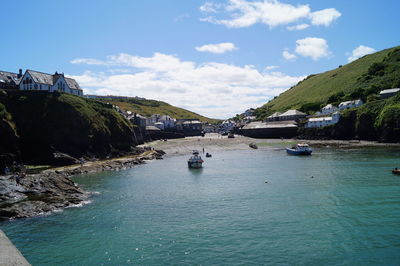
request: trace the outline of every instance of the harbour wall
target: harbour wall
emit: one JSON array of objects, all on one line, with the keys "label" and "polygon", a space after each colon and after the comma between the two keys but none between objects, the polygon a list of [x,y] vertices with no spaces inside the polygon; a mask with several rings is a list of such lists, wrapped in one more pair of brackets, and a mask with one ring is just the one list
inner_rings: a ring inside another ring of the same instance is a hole
[{"label": "harbour wall", "polygon": [[23,256],[19,251],[12,243],[4,233],[4,232],[0,230],[0,266],[22,266],[31,265]]}]

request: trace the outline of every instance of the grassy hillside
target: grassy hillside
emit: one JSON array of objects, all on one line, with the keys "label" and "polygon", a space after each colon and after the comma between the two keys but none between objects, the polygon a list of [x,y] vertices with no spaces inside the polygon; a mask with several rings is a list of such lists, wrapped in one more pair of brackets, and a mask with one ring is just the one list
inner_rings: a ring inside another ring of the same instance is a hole
[{"label": "grassy hillside", "polygon": [[377,99],[380,90],[397,87],[400,87],[400,46],[388,49],[369,55],[367,55],[353,62],[330,71],[315,75],[311,75],[293,87],[281,94],[276,98],[256,110],[256,115],[260,118],[264,118],[270,114],[277,111],[283,111],[294,108],[309,112],[319,110],[321,106],[330,103],[337,103],[341,101],[362,98],[365,102],[373,101]]},{"label": "grassy hillside", "polygon": [[[0,117],[4,123],[6,116],[10,125],[15,127],[23,161],[34,163],[51,163],[54,158],[54,153],[59,152],[68,154],[76,158],[83,156],[92,157],[104,157],[118,152],[129,151],[134,144],[132,133],[132,125],[108,104],[68,94],[58,93],[19,91],[3,91],[0,95]],[[0,152],[7,141],[0,143]]]},{"label": "grassy hillside", "polygon": [[121,109],[130,111],[135,112],[144,116],[150,116],[153,114],[169,115],[170,116],[177,119],[191,118],[195,118],[205,122],[214,123],[218,122],[220,120],[208,118],[182,108],[176,107],[161,101],[142,99],[129,98],[131,99],[122,100],[118,99],[119,100],[109,99],[100,101],[108,102],[115,105],[119,106]]}]

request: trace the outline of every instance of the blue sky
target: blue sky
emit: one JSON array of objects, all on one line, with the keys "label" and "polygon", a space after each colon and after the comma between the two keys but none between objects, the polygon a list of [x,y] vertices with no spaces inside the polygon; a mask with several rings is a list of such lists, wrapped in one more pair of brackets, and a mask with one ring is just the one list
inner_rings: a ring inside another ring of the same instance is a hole
[{"label": "blue sky", "polygon": [[225,118],[241,112],[247,108],[259,106],[310,74],[323,72],[344,64],[365,54],[399,45],[399,26],[398,14],[400,2],[393,0],[349,0],[300,0],[296,1],[282,0],[226,0],[214,1],[184,0],[108,1],[102,0],[70,1],[9,1],[3,0],[1,21],[3,38],[0,44],[0,69],[15,72],[21,67],[50,73],[60,71],[77,79],[85,93],[138,96],[165,101],[210,117]]}]

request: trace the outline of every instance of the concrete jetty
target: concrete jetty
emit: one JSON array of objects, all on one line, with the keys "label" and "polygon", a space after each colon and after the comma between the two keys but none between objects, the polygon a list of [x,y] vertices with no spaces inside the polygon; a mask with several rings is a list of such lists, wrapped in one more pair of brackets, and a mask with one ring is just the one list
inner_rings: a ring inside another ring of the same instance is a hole
[{"label": "concrete jetty", "polygon": [[0,266],[23,266],[32,265],[28,263],[28,262],[19,251],[12,243],[4,233],[4,232],[0,230]]}]

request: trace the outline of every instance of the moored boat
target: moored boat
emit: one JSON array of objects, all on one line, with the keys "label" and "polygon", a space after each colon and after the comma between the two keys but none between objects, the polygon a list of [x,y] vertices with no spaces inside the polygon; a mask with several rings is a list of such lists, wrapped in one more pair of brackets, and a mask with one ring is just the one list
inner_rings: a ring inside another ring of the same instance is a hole
[{"label": "moored boat", "polygon": [[192,156],[189,158],[188,163],[188,167],[191,168],[202,168],[202,163],[204,162],[199,154],[200,153],[196,150],[194,150]]},{"label": "moored boat", "polygon": [[400,169],[396,168],[392,170],[392,173],[395,174],[400,175]]},{"label": "moored boat", "polygon": [[290,148],[286,148],[287,153],[291,155],[311,155],[312,151],[308,144],[302,143],[300,143]]}]

